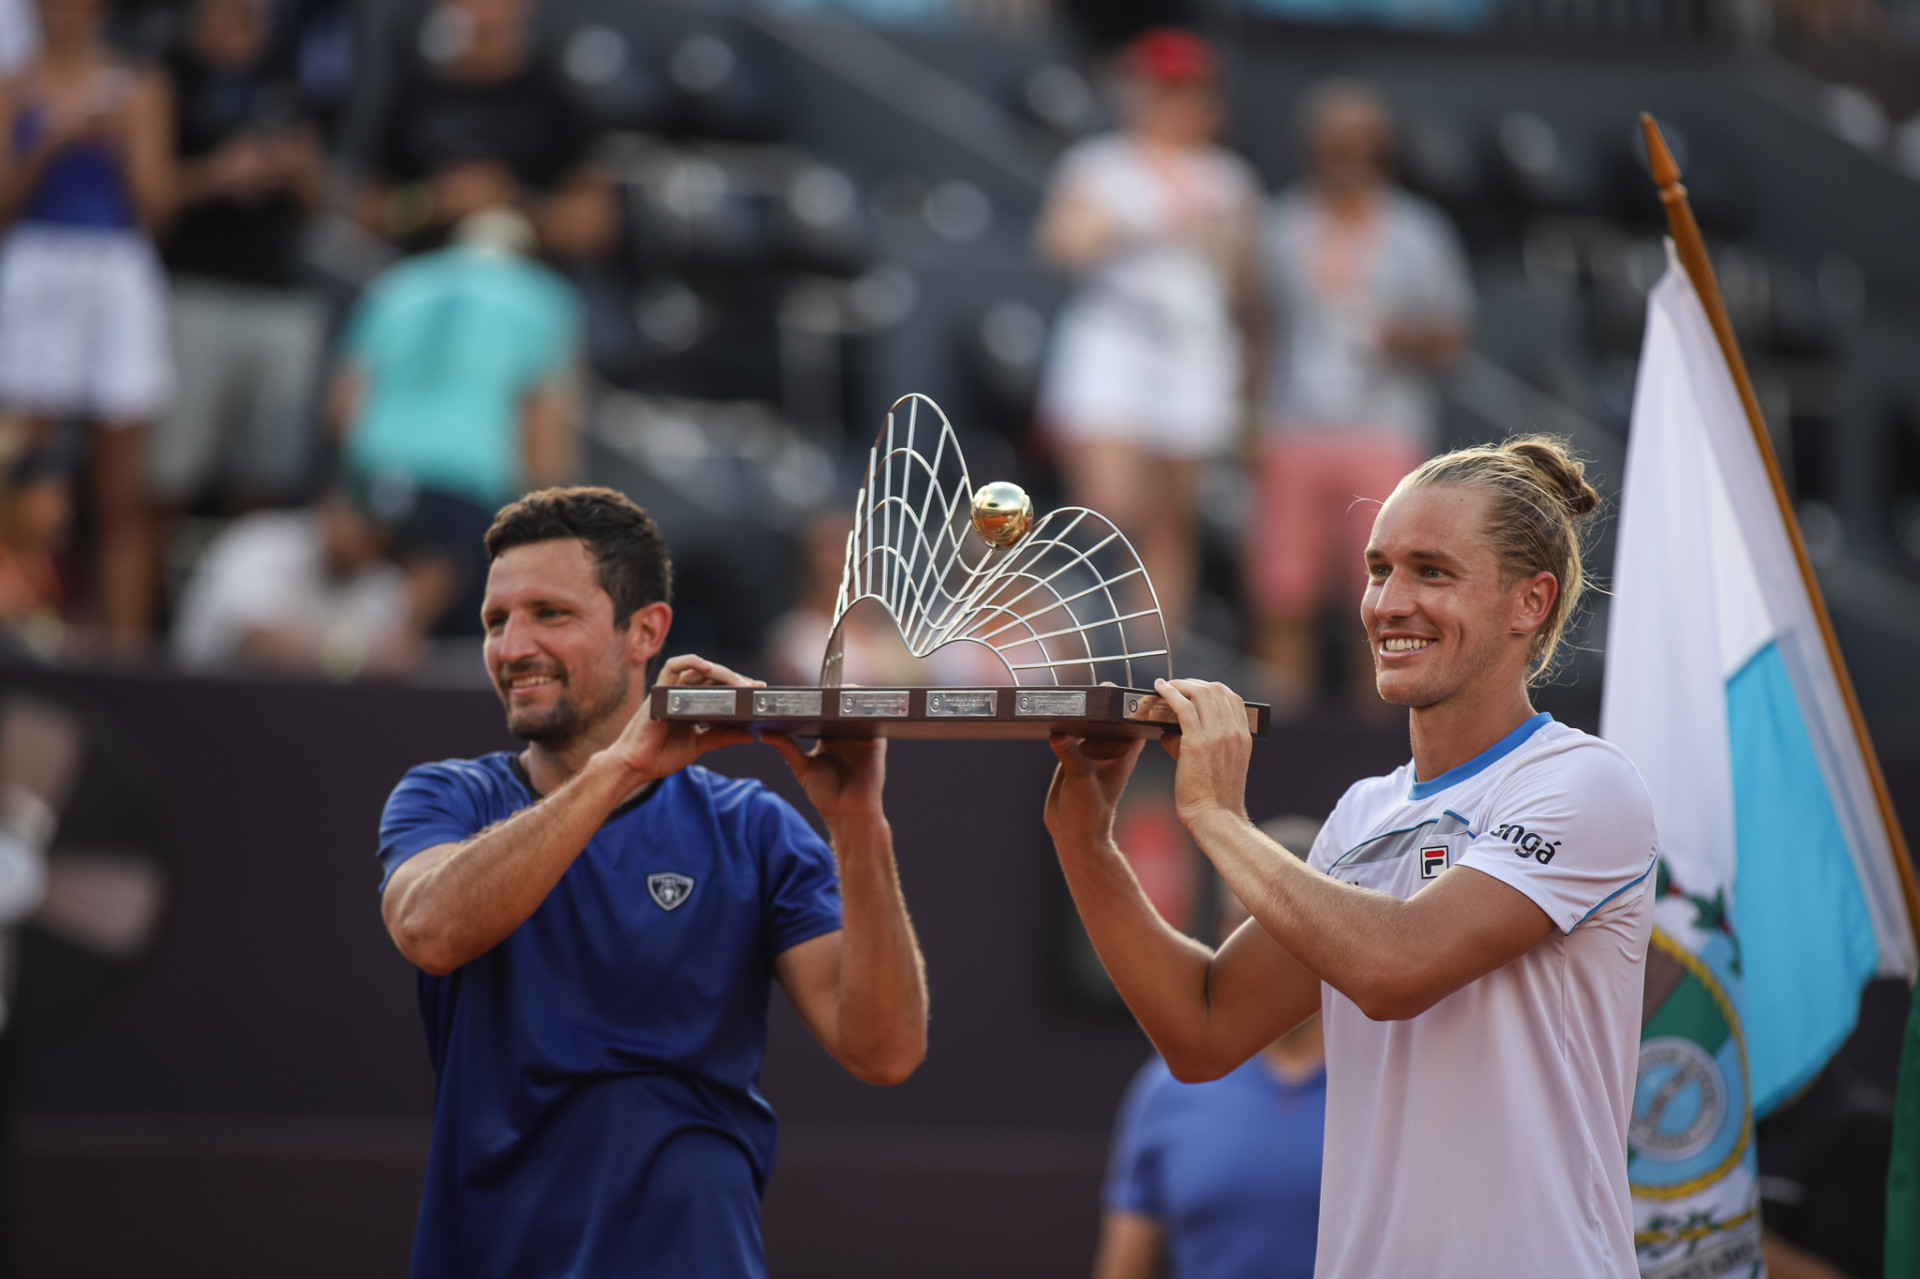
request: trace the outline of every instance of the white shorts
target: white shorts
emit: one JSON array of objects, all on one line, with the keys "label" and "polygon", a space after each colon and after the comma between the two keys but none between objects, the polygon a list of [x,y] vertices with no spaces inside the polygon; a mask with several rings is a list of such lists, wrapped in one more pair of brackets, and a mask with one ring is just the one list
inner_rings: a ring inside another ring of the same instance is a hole
[{"label": "white shorts", "polygon": [[0,405],[37,413],[77,415],[121,424],[149,420],[165,407],[173,378],[168,355],[163,271],[147,238],[136,231],[16,224],[0,246]]},{"label": "white shorts", "polygon": [[1157,455],[1182,459],[1210,457],[1229,449],[1236,432],[1240,345],[1235,331],[1216,324],[1151,325],[1103,301],[1070,304],[1057,323],[1041,396],[1041,413],[1054,436],[1066,441],[1105,439],[1127,441]]}]

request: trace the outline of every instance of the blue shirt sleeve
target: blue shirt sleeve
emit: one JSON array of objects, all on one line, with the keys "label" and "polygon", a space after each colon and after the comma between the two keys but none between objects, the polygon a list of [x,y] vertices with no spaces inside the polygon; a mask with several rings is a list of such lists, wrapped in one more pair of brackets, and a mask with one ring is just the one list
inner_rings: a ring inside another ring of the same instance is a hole
[{"label": "blue shirt sleeve", "polygon": [[842,909],[836,864],[830,848],[792,807],[772,792],[762,791],[755,797],[754,829],[764,875],[763,945],[769,960],[797,944],[842,927]]},{"label": "blue shirt sleeve", "polygon": [[1163,1079],[1170,1077],[1160,1059],[1153,1058],[1137,1073],[1125,1096],[1116,1121],[1113,1142],[1103,1194],[1104,1206],[1109,1210],[1157,1218],[1165,1215],[1160,1144],[1150,1138],[1149,1105]]},{"label": "blue shirt sleeve", "polygon": [[382,865],[381,892],[394,872],[407,860],[430,847],[467,840],[487,824],[477,796],[469,783],[454,769],[443,764],[426,764],[411,769],[391,794],[381,817],[378,857]]}]

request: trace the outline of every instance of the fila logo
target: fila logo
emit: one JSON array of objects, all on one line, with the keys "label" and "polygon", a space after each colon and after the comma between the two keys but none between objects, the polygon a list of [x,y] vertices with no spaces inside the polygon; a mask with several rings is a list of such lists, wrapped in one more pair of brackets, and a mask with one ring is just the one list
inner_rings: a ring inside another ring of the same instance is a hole
[{"label": "fila logo", "polygon": [[647,886],[652,899],[664,910],[673,911],[685,902],[695,887],[695,880],[683,874],[668,872],[648,875]]},{"label": "fila logo", "polygon": [[1446,868],[1448,851],[1445,845],[1423,847],[1420,851],[1421,877],[1425,879],[1435,878]]},{"label": "fila logo", "polygon": [[1528,832],[1524,826],[1517,823],[1510,823],[1501,826],[1494,831],[1495,835],[1512,843],[1517,856],[1524,858],[1531,857],[1542,865],[1550,864],[1563,841],[1547,841],[1537,832]]}]

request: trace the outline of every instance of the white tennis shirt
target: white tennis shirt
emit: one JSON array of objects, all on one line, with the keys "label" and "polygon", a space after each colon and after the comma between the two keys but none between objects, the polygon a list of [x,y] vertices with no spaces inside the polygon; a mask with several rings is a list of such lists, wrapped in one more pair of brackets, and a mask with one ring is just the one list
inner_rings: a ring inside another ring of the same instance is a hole
[{"label": "white tennis shirt", "polygon": [[1525,955],[1465,986],[1412,1020],[1375,1022],[1333,987],[1322,984],[1328,1092],[1316,1279],[1628,1279],[1637,1276],[1627,1169],[1627,1125],[1636,1076],[1645,960],[1651,926],[1655,834],[1650,799],[1637,771],[1621,750],[1541,713],[1479,756],[1429,781],[1415,783],[1412,764],[1352,786],[1323,826],[1309,864],[1341,880],[1406,899],[1440,876],[1468,866],[1524,893],[1552,919],[1555,931]]}]

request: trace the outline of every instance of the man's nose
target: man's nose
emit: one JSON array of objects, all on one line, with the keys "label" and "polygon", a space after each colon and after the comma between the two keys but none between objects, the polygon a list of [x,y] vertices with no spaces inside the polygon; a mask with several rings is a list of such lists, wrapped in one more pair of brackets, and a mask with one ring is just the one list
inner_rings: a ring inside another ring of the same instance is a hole
[{"label": "man's nose", "polygon": [[522,660],[537,653],[532,625],[515,615],[509,615],[502,627],[496,640],[496,653],[500,662],[504,664]]},{"label": "man's nose", "polygon": [[1376,577],[1373,582],[1373,607],[1377,614],[1390,617],[1403,617],[1412,612],[1412,593],[1410,584],[1402,573],[1391,571],[1383,578]]}]

